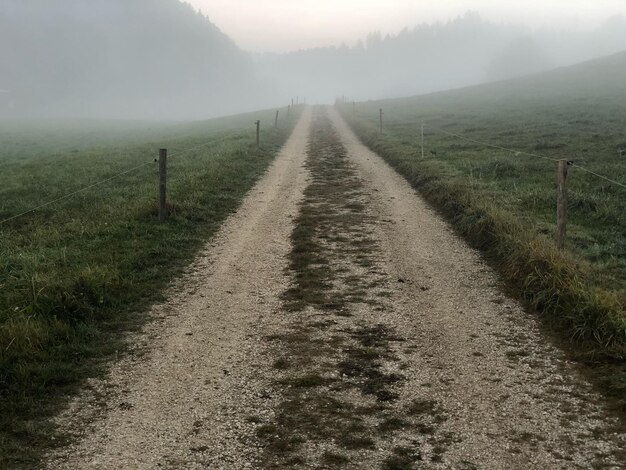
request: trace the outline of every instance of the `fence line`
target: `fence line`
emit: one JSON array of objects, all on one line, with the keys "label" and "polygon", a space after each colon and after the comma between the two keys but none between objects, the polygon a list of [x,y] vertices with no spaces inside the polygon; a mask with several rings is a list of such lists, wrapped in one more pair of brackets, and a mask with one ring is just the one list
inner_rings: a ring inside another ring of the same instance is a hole
[{"label": "fence line", "polygon": [[626,185],[615,180],[613,180],[603,175],[599,174],[579,165],[572,162],[570,165],[590,174],[614,184],[623,188],[626,189]]},{"label": "fence line", "polygon": [[189,148],[170,154],[168,154],[168,157],[171,158],[175,156],[178,157],[185,154],[198,149],[205,147],[214,143],[216,142],[214,141],[208,141],[208,142]]},{"label": "fence line", "polygon": [[[33,212],[37,210],[67,199],[96,187],[125,175],[141,168],[145,166],[157,163],[157,158],[148,162],[146,162],[102,180],[95,182],[77,190],[44,203],[5,219],[0,221],[0,226],[8,222]],[[182,150],[169,156],[170,158],[173,156],[180,156],[203,147],[205,147],[215,142],[213,141],[209,141],[203,144]]]},{"label": "fence line", "polygon": [[[552,161],[558,163],[557,175],[558,179],[557,198],[557,215],[556,213],[557,225],[556,236],[555,236],[557,248],[561,250],[564,249],[565,244],[568,196],[567,195],[567,167],[572,166],[618,186],[622,188],[626,188],[624,184],[569,161],[565,159],[556,159],[542,155],[532,153],[508,148],[470,138],[429,125],[429,128],[447,135],[488,147],[494,148],[513,153],[516,155],[526,155]],[[424,151],[424,139],[423,134],[424,124],[422,121],[422,137],[421,144],[423,157]]]},{"label": "fence line", "polygon": [[[526,155],[556,162],[558,162],[562,159],[557,159],[549,157],[520,150],[513,149],[469,138],[459,134],[454,133],[426,124],[424,125],[430,128],[430,129],[474,143],[488,147],[494,148],[513,153],[517,155]],[[568,161],[569,166],[572,166],[620,187],[626,189],[626,185],[620,182],[586,168],[571,161]]]},{"label": "fence line", "polygon": [[150,161],[116,174],[112,176],[94,183],[72,192],[42,204],[8,218],[0,221],[0,225],[35,211],[42,208],[67,199],[110,181],[132,172],[148,165],[154,164],[154,161]]},{"label": "fence line", "polygon": [[[54,199],[41,204],[15,215],[0,221],[0,226],[8,222],[33,212],[37,210],[67,199],[84,192],[137,170],[145,166],[157,163],[159,160],[155,159],[149,162],[146,162],[124,171],[118,173],[107,178],[88,185],[77,190]],[[172,154],[168,154],[168,158],[177,157],[198,149],[220,142],[213,139],[202,144],[181,150]],[[257,147],[259,146],[260,121],[255,121],[257,135],[256,139]],[[161,167],[160,172],[160,176],[165,171]]]},{"label": "fence line", "polygon": [[489,143],[466,137],[462,135],[447,131],[436,127],[429,124],[423,124],[427,127],[433,130],[452,136],[456,137],[463,140],[485,146],[490,147],[509,152],[519,155],[520,154],[557,162],[560,159],[557,159],[541,155],[519,150],[508,148],[501,146]]},{"label": "fence line", "polygon": [[[422,159],[424,155],[424,148],[423,144],[424,140],[423,128],[427,127],[432,130],[470,142],[481,145],[513,153],[516,155],[524,155],[551,161],[558,163],[560,159],[549,157],[542,155],[516,149],[509,148],[467,137],[460,134],[448,131],[422,121],[421,141],[422,151]],[[618,186],[626,190],[626,184],[620,182],[575,163],[572,161],[568,161],[568,165]],[[566,122],[551,120],[550,124],[571,127],[573,131],[574,125]],[[510,132],[520,128],[512,128],[498,131],[499,132]],[[540,129],[544,126],[539,125],[537,126],[532,126],[531,129]],[[616,128],[611,126],[611,130],[615,132],[619,132]],[[379,112],[382,117],[382,110],[381,108]],[[592,131],[586,131],[584,132],[595,133]],[[382,122],[381,127],[382,130]]]},{"label": "fence line", "polygon": [[[557,231],[555,236],[557,247],[563,250],[565,240],[567,212],[567,169],[569,165],[619,187],[626,189],[626,184],[613,179],[563,158],[554,158],[521,150],[514,149],[491,143],[475,139],[428,124],[421,120],[421,139],[420,143],[422,159],[424,158],[424,128],[427,127],[432,130],[440,133],[483,146],[497,149],[517,155],[525,155],[557,163],[557,175],[558,179],[557,198]],[[382,121],[383,109],[379,110],[381,122],[381,134],[382,132]]]},{"label": "fence line", "polygon": [[[499,132],[505,132],[517,130],[521,127],[527,130],[538,130],[543,129],[547,131],[554,130],[547,127],[550,126],[558,126],[562,128],[569,128],[571,132],[593,135],[601,131],[592,124],[581,124],[572,123],[553,118],[547,119],[543,117],[538,117],[538,123],[534,124],[529,124],[516,116],[512,116],[512,121],[521,121],[520,125],[516,127],[497,130]],[[624,128],[614,123],[602,125],[602,131],[609,131],[613,133],[624,133]],[[479,115],[470,112],[461,114],[458,118],[466,120],[471,120]],[[430,120],[444,120],[448,119],[445,114],[434,114]],[[500,117],[496,114],[491,114],[486,116],[482,115],[481,117],[490,120]],[[487,126],[486,122],[484,125]]]},{"label": "fence line", "polygon": [[[6,223],[42,208],[70,198],[76,195],[132,172],[148,165],[159,162],[156,158],[153,161],[147,162],[116,174],[108,178],[96,182],[52,200],[39,205],[15,215],[0,221],[0,226]],[[202,144],[179,151],[168,155],[169,158],[178,157],[185,154],[216,143],[217,142],[213,139]],[[260,120],[255,122],[256,126],[256,143],[258,148],[260,141]],[[163,168],[160,168],[160,179],[164,172]],[[276,117],[276,125],[278,121],[278,111]],[[289,108],[287,114],[289,117]]]}]

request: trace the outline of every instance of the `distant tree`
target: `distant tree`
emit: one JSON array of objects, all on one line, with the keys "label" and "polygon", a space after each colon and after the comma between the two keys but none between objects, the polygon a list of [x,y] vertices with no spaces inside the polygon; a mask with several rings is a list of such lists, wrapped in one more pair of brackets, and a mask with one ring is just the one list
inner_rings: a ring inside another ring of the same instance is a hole
[{"label": "distant tree", "polygon": [[551,66],[540,46],[529,36],[515,39],[508,44],[500,53],[496,55],[487,68],[487,78],[491,80],[500,80],[535,73],[549,69]]},{"label": "distant tree", "polygon": [[370,33],[367,35],[365,43],[366,49],[370,50],[379,48],[382,43],[382,36],[379,30],[374,32]]}]

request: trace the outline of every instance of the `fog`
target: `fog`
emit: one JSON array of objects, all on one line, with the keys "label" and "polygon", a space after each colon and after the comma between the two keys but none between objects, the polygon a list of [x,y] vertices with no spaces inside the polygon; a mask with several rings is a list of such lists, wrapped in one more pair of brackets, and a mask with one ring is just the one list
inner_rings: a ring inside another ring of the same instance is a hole
[{"label": "fog", "polygon": [[[247,52],[195,7],[175,0],[0,0],[0,118],[88,117],[167,120],[198,119],[287,104],[293,96],[306,97],[308,102],[330,103],[338,96],[361,100],[403,96],[455,88],[534,73],[626,50],[626,19],[607,10],[605,19],[583,27],[562,21],[542,26],[496,20],[475,11],[459,11],[440,21],[407,23],[392,33],[379,33],[387,24],[371,24],[370,32],[346,45],[311,47],[287,53]],[[344,28],[353,32],[366,27],[346,14]],[[564,8],[564,17],[570,17],[573,10]]]},{"label": "fog", "polygon": [[283,53],[301,49],[338,45],[342,43],[352,45],[373,31],[379,31],[385,36],[419,24],[445,22],[462,15],[469,10],[479,12],[482,18],[491,22],[508,24],[521,23],[532,28],[552,28],[578,31],[595,29],[609,17],[616,15],[626,15],[626,1],[622,0],[407,0],[257,0],[188,0],[191,4],[204,12],[245,50],[260,53],[266,52]]},{"label": "fog", "polygon": [[0,88],[8,91],[4,96],[3,115],[20,117],[83,116],[162,119],[197,118],[234,112],[249,106],[246,102],[254,93],[254,71],[251,59],[214,25],[187,5],[171,0],[0,0]]},{"label": "fog", "polygon": [[278,83],[292,94],[304,91],[313,101],[327,101],[338,94],[357,100],[386,98],[425,93],[521,76],[580,62],[626,49],[626,20],[622,17],[614,17],[607,20],[599,27],[589,31],[574,31],[547,29],[534,30],[522,25],[501,25],[483,20],[478,13],[469,12],[462,16],[444,23],[426,24],[404,29],[397,34],[383,37],[380,33],[372,33],[352,47],[345,46],[307,50],[278,55],[263,55],[258,58],[257,69],[265,80]]}]

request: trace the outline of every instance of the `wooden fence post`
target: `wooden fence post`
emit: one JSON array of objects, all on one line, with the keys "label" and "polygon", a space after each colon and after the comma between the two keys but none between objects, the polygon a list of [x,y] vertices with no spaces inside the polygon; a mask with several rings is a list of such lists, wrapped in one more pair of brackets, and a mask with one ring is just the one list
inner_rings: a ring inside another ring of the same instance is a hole
[{"label": "wooden fence post", "polygon": [[279,110],[276,111],[275,122],[275,128],[278,128],[279,111]]},{"label": "wooden fence post", "polygon": [[567,183],[568,161],[562,158],[558,163],[557,177],[558,181],[557,196],[557,223],[556,242],[558,250],[562,250],[564,246],[566,234],[567,206],[568,199],[567,194]]},{"label": "wooden fence post", "polygon": [[166,196],[167,161],[167,149],[160,149],[159,154],[159,220],[164,222],[167,217]]},{"label": "wooden fence post", "polygon": [[424,158],[424,124],[422,120],[421,125],[421,156],[423,160]]},{"label": "wooden fence post", "polygon": [[255,122],[256,126],[256,144],[258,148],[260,145],[260,120],[258,120]]},{"label": "wooden fence post", "polygon": [[382,135],[383,131],[383,112],[382,107],[379,111],[380,115],[380,132]]}]

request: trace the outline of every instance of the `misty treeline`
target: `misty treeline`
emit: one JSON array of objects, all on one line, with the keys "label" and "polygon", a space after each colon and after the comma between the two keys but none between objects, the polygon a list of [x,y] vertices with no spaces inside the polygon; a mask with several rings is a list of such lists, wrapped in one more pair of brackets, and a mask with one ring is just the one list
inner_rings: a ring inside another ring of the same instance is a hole
[{"label": "misty treeline", "polygon": [[177,0],[1,0],[0,8],[0,117],[86,116],[164,119],[201,118],[284,104],[293,96],[305,97],[311,102],[332,102],[338,95],[360,100],[402,96],[459,87],[528,74],[578,62],[626,49],[626,18],[612,17],[595,31],[534,30],[521,26],[495,24],[484,20],[475,12],[444,23],[418,25],[386,38],[375,32],[354,45],[312,49],[284,54],[249,55],[241,50],[206,17]]},{"label": "misty treeline", "polygon": [[234,103],[252,96],[254,70],[252,60],[214,25],[187,5],[175,0],[0,0],[0,88],[6,104],[1,114],[21,116],[92,116],[166,119],[224,114],[238,109]]},{"label": "misty treeline", "polygon": [[522,26],[493,24],[482,19],[478,13],[470,12],[447,23],[423,24],[383,38],[380,33],[371,33],[366,39],[351,47],[345,46],[314,49],[282,55],[267,55],[258,60],[262,76],[274,79],[293,94],[299,89],[293,85],[301,85],[314,100],[329,100],[338,95],[358,100],[389,98],[432,92],[521,76],[572,64],[626,50],[626,18],[617,16],[609,19],[597,30],[586,32],[577,32],[547,29],[535,31]]}]

